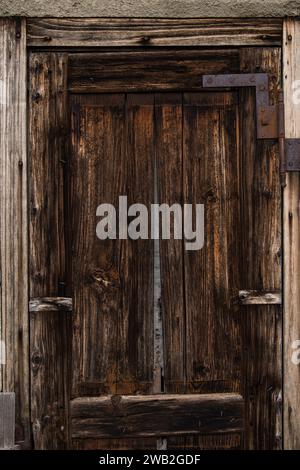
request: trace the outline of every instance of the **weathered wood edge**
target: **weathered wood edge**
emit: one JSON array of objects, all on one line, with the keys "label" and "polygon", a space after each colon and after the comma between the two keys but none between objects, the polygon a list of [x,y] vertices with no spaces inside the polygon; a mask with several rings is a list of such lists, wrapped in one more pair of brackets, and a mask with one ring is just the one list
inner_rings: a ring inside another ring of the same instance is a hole
[{"label": "weathered wood edge", "polygon": [[244,401],[241,395],[234,393],[214,394],[184,394],[180,395],[174,394],[138,395],[126,396],[118,395],[98,397],[77,398],[71,401],[72,436],[79,439],[93,437],[103,438],[116,437],[158,437],[190,434],[236,432],[243,431],[243,417]]},{"label": "weathered wood edge", "polygon": [[[299,360],[300,320],[300,223],[299,205],[300,195],[300,173],[288,173],[286,184],[283,195],[283,261],[284,271],[283,275],[284,293],[284,321],[283,325],[284,359],[283,393],[284,407],[283,421],[284,437],[284,447],[287,451],[300,449],[300,366]],[[294,92],[300,88],[295,86],[296,80],[300,80],[300,20],[292,19],[286,19],[284,23],[283,44],[283,69],[285,104],[285,132],[287,138],[300,138],[300,106],[295,100]]]},{"label": "weathered wood edge", "polygon": [[266,18],[244,19],[160,19],[148,18],[143,19],[93,18],[47,18],[43,19],[31,18],[28,22],[28,46],[34,47],[138,47],[153,46],[157,47],[182,46],[267,46],[281,45],[282,27],[282,20]]},{"label": "weathered wood edge", "polygon": [[282,296],[280,291],[269,291],[271,292],[252,290],[249,291],[245,290],[240,290],[239,293],[239,300],[242,305],[256,305],[271,304],[275,304],[280,305],[282,302]]},{"label": "weathered wood edge", "polygon": [[72,312],[72,298],[62,297],[45,297],[39,298],[31,299],[29,303],[29,313],[36,312],[46,312],[63,311]]},{"label": "weathered wood edge", "polygon": [[26,80],[27,68],[26,45],[26,19],[8,19],[0,18],[0,76],[1,80],[0,105],[0,197],[1,201],[0,216],[1,296],[1,339],[5,342],[6,350],[6,362],[2,367],[1,382],[0,389],[7,392],[15,392],[16,408],[16,441],[26,449],[30,444],[29,370],[28,277],[28,232],[27,209],[27,129]]}]

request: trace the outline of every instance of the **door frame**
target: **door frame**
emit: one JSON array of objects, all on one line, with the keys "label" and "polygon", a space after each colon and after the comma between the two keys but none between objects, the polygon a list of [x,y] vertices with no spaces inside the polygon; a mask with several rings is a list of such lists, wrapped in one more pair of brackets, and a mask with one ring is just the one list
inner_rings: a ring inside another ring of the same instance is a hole
[{"label": "door frame", "polygon": [[[1,392],[16,392],[16,439],[25,449],[31,446],[29,375],[29,348],[28,281],[28,257],[29,250],[28,227],[27,120],[27,93],[26,86],[28,49],[52,50],[104,48],[119,47],[136,47],[142,50],[149,47],[212,46],[281,46],[283,51],[283,82],[286,109],[285,118],[286,137],[300,138],[300,108],[293,100],[293,82],[300,76],[300,20],[294,19],[162,19],[99,19],[95,18],[69,19],[50,18],[44,19],[0,18],[0,49],[1,95],[0,118],[1,210],[0,214],[1,228],[0,250],[1,254],[1,335],[6,345],[6,364],[2,364],[0,374]],[[283,436],[285,449],[300,449],[300,393],[300,374],[292,360],[293,347],[300,338],[300,239],[299,224],[300,174],[290,172],[287,176],[287,185],[283,192],[283,310],[284,314],[283,333],[284,349],[283,380]],[[92,27],[93,34],[85,34]]]}]

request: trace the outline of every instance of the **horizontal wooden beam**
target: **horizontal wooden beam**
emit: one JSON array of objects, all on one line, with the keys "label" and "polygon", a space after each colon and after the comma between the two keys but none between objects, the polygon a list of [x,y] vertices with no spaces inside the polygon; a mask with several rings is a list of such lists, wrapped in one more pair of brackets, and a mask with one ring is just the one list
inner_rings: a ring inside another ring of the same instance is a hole
[{"label": "horizontal wooden beam", "polygon": [[104,438],[164,436],[194,434],[202,434],[226,432],[235,432],[243,430],[243,400],[240,395],[231,393],[214,394],[164,395],[124,396],[118,395],[114,396],[92,397],[77,398],[71,401],[71,430],[73,438]]},{"label": "horizontal wooden beam", "polygon": [[282,296],[280,291],[267,291],[248,290],[243,290],[238,293],[241,305],[251,305],[274,304],[282,304]]},{"label": "horizontal wooden beam", "polygon": [[29,303],[29,312],[47,312],[52,311],[50,312],[57,311],[72,311],[72,299],[64,297],[45,297],[39,298],[31,299]]},{"label": "horizontal wooden beam", "polygon": [[239,73],[239,49],[201,49],[191,48],[187,50],[178,49],[174,50],[157,49],[145,50],[136,49],[131,51],[123,50],[109,52],[105,51],[89,52],[84,54],[76,52],[68,54],[68,88],[71,93],[115,93],[159,91],[198,90],[202,89],[202,74],[222,74],[226,70],[230,70],[234,73]]},{"label": "horizontal wooden beam", "polygon": [[157,47],[182,46],[267,46],[281,45],[282,25],[282,19],[276,19],[179,19],[123,19],[111,18],[107,19],[95,18],[49,18],[41,19],[36,18],[28,20],[28,45],[32,47],[121,47],[138,47],[153,46]]}]

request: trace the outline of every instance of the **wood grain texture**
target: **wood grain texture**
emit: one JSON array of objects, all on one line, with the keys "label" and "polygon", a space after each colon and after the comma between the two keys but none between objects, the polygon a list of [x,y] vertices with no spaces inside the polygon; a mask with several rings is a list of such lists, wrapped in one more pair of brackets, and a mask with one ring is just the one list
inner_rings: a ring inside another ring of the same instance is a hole
[{"label": "wood grain texture", "polygon": [[[299,224],[300,174],[295,172],[287,174],[287,184],[283,194],[284,260],[284,390],[284,448],[288,450],[295,450],[300,448],[300,417],[299,413],[300,405],[300,377],[299,370],[300,366],[297,362],[299,348],[295,342],[300,340],[300,319],[299,315],[300,303],[300,292],[299,288],[300,278],[300,237]],[[287,19],[284,23],[283,44],[283,65],[285,108],[285,133],[287,138],[300,138],[300,107],[297,100],[299,87],[300,73],[300,20]],[[292,361],[293,354],[297,356],[296,361]]]},{"label": "wood grain texture", "polygon": [[233,92],[185,93],[184,97],[183,152],[183,195],[185,204],[205,204],[205,237],[204,246],[202,250],[184,252],[184,275],[186,330],[186,385],[188,393],[241,391],[241,321],[236,303],[236,299],[241,282],[239,264],[241,243],[238,220],[240,220],[239,177],[239,161],[237,107],[237,94]]},{"label": "wood grain texture", "polygon": [[15,437],[15,392],[0,392],[0,450],[10,450],[14,449]]},{"label": "wood grain texture", "polygon": [[[67,151],[66,136],[67,125],[66,102],[67,57],[64,53],[30,54],[29,61],[30,84],[29,93],[29,133],[30,143],[29,152],[30,156],[29,167],[31,176],[29,188],[30,206],[30,292],[31,298],[65,295],[68,288],[67,281],[66,244],[64,178]],[[34,449],[61,449],[68,446],[68,389],[70,381],[69,373],[70,369],[67,365],[69,342],[71,338],[70,319],[66,313],[54,313],[49,305],[49,312],[31,314],[30,321],[31,394],[32,425]]]},{"label": "wood grain texture", "polygon": [[237,49],[203,50],[195,49],[175,50],[123,51],[118,51],[90,53],[74,53],[69,55],[69,73],[68,86],[70,91],[75,93],[124,92],[144,92],[163,91],[198,90],[202,88],[202,74],[226,73],[226,71],[239,72],[239,58]]},{"label": "wood grain texture", "polygon": [[[255,113],[255,99],[253,91],[243,89],[240,93],[241,184],[242,210],[241,217],[243,254],[241,268],[243,290],[281,290],[281,194],[279,178],[279,166],[278,143],[272,140],[260,141],[256,140]],[[273,449],[280,448],[282,444],[282,431],[281,427],[282,413],[281,407],[282,393],[282,311],[280,305],[249,306],[243,311],[244,390],[246,405],[246,422],[245,436],[246,448],[255,449]],[[268,48],[256,49],[250,48],[240,50],[241,71],[246,73],[258,71],[270,73],[270,101],[277,102],[281,73],[281,51],[277,48]]]},{"label": "wood grain texture", "polygon": [[[184,304],[183,261],[183,241],[172,238],[168,240],[160,239],[161,277],[162,281],[161,302],[163,325],[164,351],[164,389],[172,393],[184,393],[185,360],[185,327]],[[182,180],[182,149],[183,137],[182,132],[183,120],[182,93],[156,94],[155,104],[156,147],[157,177],[159,204],[168,204],[171,208],[172,204],[180,204],[182,200],[183,187]]]},{"label": "wood grain texture", "polygon": [[171,435],[194,434],[214,432],[239,431],[243,425],[243,398],[237,394],[222,394],[194,395],[163,395],[131,396],[93,397],[75,399],[71,403],[72,431],[73,437],[97,438],[138,437],[145,437]]},{"label": "wood grain texture", "polygon": [[[111,54],[111,84],[103,66],[110,60],[108,54],[71,54],[69,82],[72,108],[72,144],[71,161],[67,164],[68,214],[72,233],[66,235],[61,223],[64,213],[63,190],[56,192],[60,201],[51,210],[52,229],[47,215],[35,226],[35,240],[42,239],[42,246],[48,246],[53,236],[55,251],[49,255],[59,275],[37,276],[37,297],[70,295],[69,285],[74,287],[73,354],[73,404],[83,405],[86,414],[92,413],[91,404],[99,403],[105,428],[99,426],[96,415],[76,420],[73,443],[76,448],[127,448],[147,445],[136,435],[138,426],[145,437],[150,432],[149,446],[153,446],[156,437],[172,435],[167,429],[158,435],[156,418],[145,423],[138,411],[126,418],[118,408],[118,398],[113,398],[115,405],[110,404],[110,394],[131,395],[133,400],[155,400],[149,393],[163,391],[182,394],[175,397],[180,401],[193,394],[193,400],[200,400],[202,393],[231,392],[245,395],[245,440],[237,428],[223,438],[191,435],[197,430],[173,428],[179,435],[167,438],[171,447],[200,446],[204,448],[281,448],[281,305],[239,305],[239,290],[277,292],[281,290],[280,259],[280,193],[277,142],[256,142],[255,97],[252,90],[202,91],[195,79],[190,90],[182,93],[188,82],[176,74],[176,68],[189,61],[197,63],[195,51],[177,51],[166,77],[167,85],[163,93],[156,91],[164,84],[163,58],[173,58],[153,51],[144,59],[141,51],[120,53],[121,60]],[[102,202],[109,202],[118,207],[118,195],[129,195],[129,202],[143,202],[148,206],[154,196],[154,159],[157,164],[157,186],[160,202],[204,202],[206,210],[206,249],[187,253],[181,240],[161,240],[160,250],[165,353],[161,391],[154,380],[153,299],[153,243],[146,240],[108,240],[104,242],[96,239],[96,206]],[[265,71],[271,74],[271,102],[276,102],[280,65],[279,48],[242,49],[216,53],[214,64],[212,51],[205,51],[199,61],[203,71],[207,65],[216,72]],[[59,311],[50,313],[32,311],[38,359],[44,343],[50,351],[64,351],[68,325],[63,323],[63,334],[53,343],[48,326],[43,326],[41,316],[49,317],[56,332]],[[50,133],[46,114],[41,117],[47,124],[40,127],[39,133],[49,143],[49,148],[35,136],[37,149],[35,159],[47,155],[62,155],[63,144],[53,152],[50,147],[57,142]],[[36,165],[38,192],[42,194],[42,205],[47,207],[48,175],[44,183]],[[138,63],[158,66],[157,81],[147,78],[147,67],[138,71]],[[63,174],[51,163],[56,176],[49,184],[64,186]],[[68,246],[72,268],[72,280],[64,261],[65,245],[73,239]],[[46,51],[44,61],[35,70],[43,76],[49,55]],[[61,279],[67,282],[65,294],[54,290]],[[157,403],[162,422],[170,423],[167,413]],[[53,375],[53,364],[45,363],[44,376]],[[121,412],[121,423],[130,428],[122,432],[115,422]],[[54,423],[52,430],[56,443],[63,443]],[[62,374],[66,366],[59,360],[55,374]],[[84,77],[94,78],[96,85],[90,87]],[[155,93],[132,93],[151,90],[152,82]],[[214,428],[202,428],[201,432],[215,432]],[[135,74],[126,73],[126,62]],[[43,261],[35,254],[37,267]],[[39,227],[44,220],[46,232]],[[42,111],[36,111],[34,123]],[[114,93],[93,93],[110,90]],[[41,418],[50,414],[42,411]],[[45,428],[44,441],[48,446]],[[83,94],[72,94],[80,89]]]},{"label": "wood grain texture", "polygon": [[270,292],[252,291],[248,291],[244,290],[239,292],[239,299],[241,304],[244,305],[248,305],[271,304],[279,304],[279,306],[282,302],[282,297],[281,292]]},{"label": "wood grain texture", "polygon": [[64,221],[65,207],[64,198],[64,174],[67,157],[67,142],[68,124],[66,111],[67,101],[66,89],[67,71],[67,55],[51,53],[32,53],[29,58],[30,86],[29,92],[30,100],[30,121],[29,125],[30,153],[29,169],[31,176],[29,184],[30,210],[30,258],[29,262],[30,276],[30,298],[41,297],[59,296],[65,288],[66,276],[65,244],[66,240]]},{"label": "wood grain texture", "polygon": [[[99,220],[96,216],[96,209],[102,202],[108,202],[119,208],[119,196],[126,194],[128,198],[128,206],[136,202],[143,203],[148,206],[153,197],[152,159],[153,131],[153,97],[144,95],[128,96],[118,94],[114,95],[95,95],[74,97],[71,190],[72,197],[73,231],[74,339],[73,343],[74,379],[73,396],[105,393],[133,393],[150,391],[153,384],[153,243],[146,240],[99,240],[96,236],[95,228]],[[88,312],[88,316],[83,316],[82,312]]]},{"label": "wood grain texture", "polygon": [[30,441],[29,418],[29,346],[28,323],[28,242],[27,199],[27,147],[26,70],[26,20],[6,19],[0,18],[0,198],[1,202],[0,213],[1,298],[0,309],[1,314],[0,329],[0,339],[5,342],[6,352],[6,364],[0,366],[0,390],[7,392],[16,392],[16,440],[26,448]]},{"label": "wood grain texture", "polygon": [[[152,240],[146,239],[128,240],[128,251],[123,249],[125,278],[124,286],[126,299],[119,314],[118,363],[118,393],[140,393],[144,390],[148,393],[153,392],[154,382],[154,277],[154,244]],[[128,208],[131,204],[142,203],[148,208],[154,199],[153,157],[155,150],[154,105],[154,94],[133,94],[127,93],[126,98],[126,126],[125,147],[127,163],[126,178],[126,194],[128,194]],[[129,222],[134,217],[128,217]]]},{"label": "wood grain texture", "polygon": [[28,22],[28,44],[32,47],[42,47],[46,46],[57,47],[142,47],[149,46],[153,47],[184,46],[209,46],[254,45],[258,46],[277,45],[281,44],[282,24],[282,19],[216,19],[212,20],[206,19],[122,19],[112,18],[108,19],[94,18],[85,19],[81,18],[47,18],[43,19],[31,18]]},{"label": "wood grain texture", "polygon": [[71,346],[71,312],[49,310],[40,312],[31,312],[30,316],[31,334],[31,348],[30,352],[31,366],[31,395],[32,417],[32,430],[35,450],[61,450],[69,448],[69,394],[71,366],[70,360]]}]

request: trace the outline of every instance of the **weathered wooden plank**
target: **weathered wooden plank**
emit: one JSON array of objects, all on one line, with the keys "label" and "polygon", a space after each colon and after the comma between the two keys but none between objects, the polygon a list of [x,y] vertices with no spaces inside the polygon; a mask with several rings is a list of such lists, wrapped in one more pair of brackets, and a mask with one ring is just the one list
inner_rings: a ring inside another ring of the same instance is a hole
[{"label": "weathered wooden plank", "polygon": [[113,396],[78,398],[71,401],[72,436],[78,438],[101,437],[105,438],[130,437],[145,437],[171,435],[194,434],[214,432],[232,432],[241,430],[243,426],[243,398],[237,394],[225,394],[189,395],[175,395]]},{"label": "weathered wooden plank", "polygon": [[[300,222],[299,211],[300,189],[300,173],[288,173],[283,198],[283,228],[284,258],[283,262],[284,268],[284,392],[284,449],[300,449],[300,417],[299,413],[300,405],[300,383],[299,364],[297,352],[300,336],[300,318],[299,314],[300,308],[300,233],[299,226]],[[300,117],[299,94],[300,66],[300,20],[287,19],[284,23],[283,44],[283,65],[285,108],[285,133],[287,138],[300,138]],[[292,360],[295,355],[296,359]]]},{"label": "weathered wooden plank", "polygon": [[239,299],[241,304],[244,305],[249,305],[272,304],[281,304],[282,302],[282,297],[281,292],[265,292],[259,291],[253,290],[255,291],[251,291],[241,290],[243,291],[239,291]]},{"label": "weathered wooden plank", "polygon": [[[119,313],[118,362],[118,376],[117,393],[153,393],[154,347],[154,290],[153,286],[154,258],[154,242],[148,239],[127,240],[127,252],[123,246],[124,266],[124,284],[126,288],[126,299]],[[128,196],[128,206],[139,202],[149,208],[154,198],[153,157],[155,150],[154,94],[134,94],[128,93],[126,97],[126,135],[125,139],[127,167],[126,174],[126,188]]]},{"label": "weathered wooden plank", "polygon": [[68,408],[69,404],[69,391],[71,367],[70,359],[71,341],[71,314],[67,312],[60,312],[47,311],[31,312],[30,317],[31,350],[30,348],[31,384],[32,428],[34,448],[38,450],[59,450],[69,448],[68,434],[69,422]]},{"label": "weathered wooden plank", "polygon": [[69,72],[68,87],[71,92],[79,93],[106,92],[110,93],[131,92],[135,91],[140,92],[167,91],[201,89],[202,85],[201,75],[209,73],[224,73],[229,70],[237,73],[239,69],[239,57],[237,49],[206,50],[192,49],[183,50],[175,49],[176,50],[122,51],[87,53],[77,53],[69,55]]},{"label": "weathered wooden plank", "polygon": [[29,168],[31,176],[29,184],[30,204],[30,258],[29,262],[30,274],[30,298],[56,296],[64,294],[66,279],[65,238],[64,215],[64,167],[66,162],[67,148],[67,117],[66,113],[67,99],[66,89],[67,71],[67,55],[51,53],[31,53],[29,61],[30,83],[29,81],[30,110],[29,136],[30,142],[30,155]]},{"label": "weathered wooden plank", "polygon": [[188,392],[233,392],[241,390],[241,319],[234,301],[237,296],[240,285],[239,261],[240,257],[240,224],[236,221],[240,219],[239,178],[239,160],[237,111],[238,97],[236,92],[185,93],[184,97],[183,152],[184,204],[204,204],[205,210],[204,245],[202,249],[187,251],[185,242],[184,253],[184,269],[186,324],[186,386]]},{"label": "weathered wooden plank", "polygon": [[[167,240],[160,239],[161,274],[162,282],[161,302],[162,308],[164,347],[164,390],[169,393],[184,392],[185,362],[185,326],[184,303],[183,262],[183,244],[182,239],[174,239],[174,226],[171,222],[171,238]],[[182,200],[182,143],[183,139],[182,130],[183,122],[182,93],[169,93],[167,94],[156,94],[155,103],[156,138],[157,179],[159,199],[159,204],[168,204],[171,208],[172,204],[180,204]],[[167,223],[163,222],[160,229]]]},{"label": "weathered wooden plank", "polygon": [[14,450],[15,436],[15,392],[9,393],[2,392],[0,395],[0,450],[7,449]]},{"label": "weathered wooden plank", "polygon": [[[242,205],[241,219],[243,248],[240,268],[242,285],[238,286],[246,290],[281,291],[281,194],[279,176],[279,158],[277,141],[258,141],[256,137],[255,114],[255,97],[253,91],[244,89],[240,91],[241,174],[240,178]],[[248,305],[243,314],[244,373],[244,390],[246,406],[245,435],[245,448],[256,449],[275,449],[281,447],[282,432],[281,428],[282,368],[282,340],[281,336],[282,314],[280,305]],[[281,74],[281,51],[277,48],[241,49],[241,72],[250,73],[259,70],[270,74],[270,102],[277,102],[279,85]]]},{"label": "weathered wooden plank", "polygon": [[99,204],[106,202],[118,207],[119,195],[125,193],[126,159],[124,154],[125,142],[125,96],[120,94],[106,95],[73,96],[71,104],[72,114],[72,142],[70,184],[71,216],[70,222],[72,234],[72,273],[73,305],[72,396],[95,394],[116,393],[118,370],[118,345],[119,311],[122,301],[121,275],[125,271],[122,255],[123,240],[99,240],[96,235],[96,227],[99,220],[96,216],[96,211]]},{"label": "weathered wooden plank", "polygon": [[1,298],[0,305],[1,318],[0,325],[0,340],[4,342],[6,350],[6,364],[0,365],[0,375],[1,379],[0,390],[16,393],[16,441],[21,442],[27,448],[30,439],[29,420],[29,348],[28,325],[28,244],[27,201],[27,142],[26,77],[26,20],[0,18],[0,198],[1,202],[0,211]]},{"label": "weathered wooden plank", "polygon": [[[29,122],[30,156],[29,167],[31,176],[29,185],[30,199],[30,294],[32,299],[43,297],[66,295],[66,291],[70,288],[68,284],[65,252],[66,240],[66,228],[64,223],[66,216],[64,178],[67,150],[66,140],[67,118],[66,82],[67,58],[65,54],[43,53],[33,53],[29,59]],[[59,449],[66,448],[68,444],[68,432],[67,419],[70,367],[67,367],[68,353],[68,341],[71,337],[70,323],[68,314],[55,313],[50,305],[48,314],[35,312],[30,317],[31,396],[33,440],[35,449]]]},{"label": "weathered wooden plank", "polygon": [[[148,206],[153,199],[152,157],[153,151],[153,95],[127,95],[116,94],[112,95],[95,95],[74,97],[71,191],[72,199],[74,314],[74,382],[73,393],[78,396],[93,393],[132,393],[151,390],[153,383],[153,244],[145,240],[100,240],[96,237],[95,228],[97,224],[96,209],[100,203],[106,201],[119,207],[119,196],[126,194],[128,198],[128,207],[137,201]],[[82,314],[89,311],[89,318]],[[89,178],[82,177],[89,174]]]},{"label": "weathered wooden plank", "polygon": [[72,298],[60,297],[44,297],[42,298],[31,299],[29,303],[29,311],[32,312],[64,311],[72,311]]},{"label": "weathered wooden plank", "polygon": [[252,45],[261,46],[281,44],[282,24],[282,19],[264,19],[260,18],[252,19],[179,19],[122,19],[112,18],[108,19],[94,18],[47,18],[43,19],[31,18],[28,22],[28,44],[32,47],[41,47],[45,46],[58,47],[141,47],[149,46],[153,47],[174,46],[211,46]]}]

